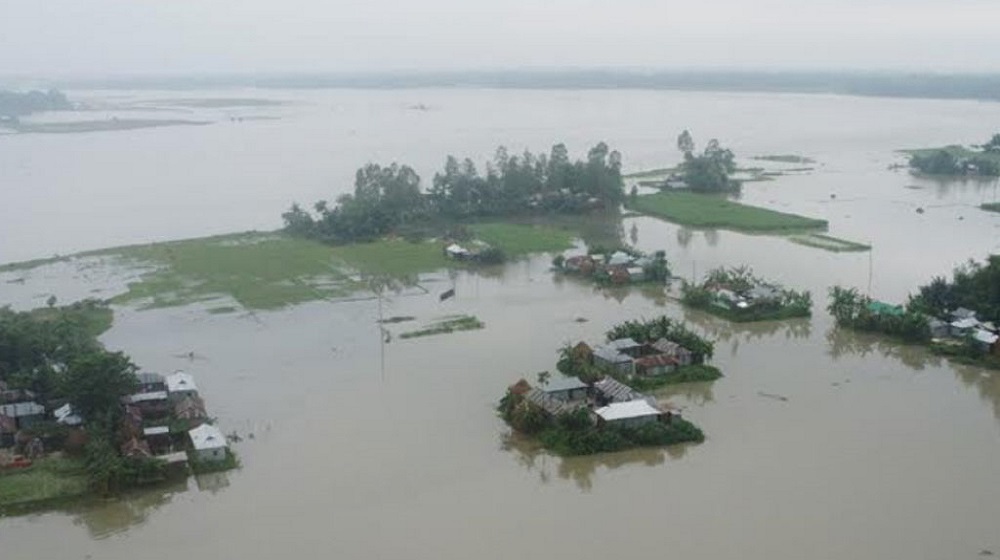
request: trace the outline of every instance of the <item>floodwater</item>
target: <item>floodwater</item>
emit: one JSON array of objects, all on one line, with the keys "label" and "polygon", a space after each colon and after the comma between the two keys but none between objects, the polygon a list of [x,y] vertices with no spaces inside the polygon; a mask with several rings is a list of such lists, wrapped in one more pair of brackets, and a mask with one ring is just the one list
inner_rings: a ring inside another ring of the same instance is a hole
[{"label": "floodwater", "polygon": [[[277,215],[293,200],[308,202],[349,190],[354,169],[368,160],[411,162],[427,180],[449,152],[485,160],[497,144],[541,150],[560,140],[577,153],[601,138],[622,151],[631,170],[675,161],[674,136],[686,127],[702,142],[715,135],[742,156],[793,152],[817,159],[815,172],[744,186],[743,201],[830,220],[830,234],[874,245],[872,253],[830,253],[775,237],[689,230],[649,218],[625,218],[621,233],[644,250],[665,248],[677,275],[697,275],[717,265],[749,264],[762,275],[814,293],[814,319],[738,326],[679,306],[655,290],[598,291],[581,283],[553,278],[544,255],[480,273],[440,272],[423,278],[428,292],[389,293],[382,303],[383,316],[412,315],[424,320],[450,313],[472,313],[487,323],[485,330],[384,343],[377,326],[378,302],[311,303],[276,312],[211,316],[198,307],[145,311],[122,308],[104,341],[149,370],[189,369],[225,432],[238,431],[243,469],[108,502],[0,520],[0,558],[67,558],[482,558],[600,558],[654,554],[694,559],[855,558],[975,558],[985,549],[1000,553],[1000,374],[945,362],[918,348],[836,330],[824,310],[827,287],[843,283],[892,301],[965,260],[1000,250],[1000,217],[975,207],[998,196],[996,183],[936,183],[887,169],[899,148],[982,140],[1000,120],[1000,104],[792,95],[544,91],[412,90],[405,91],[215,92],[80,92],[83,98],[119,102],[175,96],[269,97],[291,101],[280,108],[192,109],[188,118],[222,117],[216,125],[105,133],[0,137],[0,262],[118,244],[277,226]],[[715,362],[727,376],[715,383],[677,387],[662,394],[705,430],[708,439],[700,445],[568,459],[551,456],[510,434],[491,409],[508,383],[554,366],[556,348],[574,339],[598,340],[611,322],[666,313],[717,339]],[[62,302],[125,281],[100,271],[53,268],[30,272],[20,284],[0,275],[0,302],[27,307],[55,293]],[[435,295],[454,284],[458,297],[441,303]],[[280,120],[229,121],[231,116],[281,116]],[[389,325],[397,334],[412,324]]]}]

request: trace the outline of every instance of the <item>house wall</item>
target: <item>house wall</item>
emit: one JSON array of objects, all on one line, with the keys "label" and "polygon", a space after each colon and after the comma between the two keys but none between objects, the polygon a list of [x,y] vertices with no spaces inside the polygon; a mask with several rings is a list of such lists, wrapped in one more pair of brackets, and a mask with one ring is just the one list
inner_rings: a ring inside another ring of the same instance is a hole
[{"label": "house wall", "polygon": [[196,453],[198,460],[205,462],[216,462],[224,460],[226,457],[226,448],[224,447],[201,450],[197,450]]},{"label": "house wall", "polygon": [[23,429],[27,428],[44,420],[44,415],[26,415],[25,416],[21,416],[16,419],[17,425],[19,429]]},{"label": "house wall", "polygon": [[660,365],[662,366],[647,367],[636,370],[639,375],[651,376],[660,375],[668,373],[675,371],[676,366],[670,365]]},{"label": "house wall", "polygon": [[182,391],[169,392],[169,401],[176,402],[182,400],[189,396],[194,397],[198,396],[197,390],[184,390]]},{"label": "house wall", "polygon": [[641,417],[622,419],[609,422],[607,424],[619,427],[627,427],[632,428],[654,423],[658,420],[657,416],[650,415]]}]

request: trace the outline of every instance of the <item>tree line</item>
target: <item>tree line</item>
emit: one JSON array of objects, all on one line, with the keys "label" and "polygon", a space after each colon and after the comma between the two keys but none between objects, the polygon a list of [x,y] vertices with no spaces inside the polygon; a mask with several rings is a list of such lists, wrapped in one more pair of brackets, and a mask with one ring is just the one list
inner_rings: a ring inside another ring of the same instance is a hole
[{"label": "tree line", "polygon": [[72,105],[64,94],[58,90],[40,91],[35,90],[23,93],[12,91],[0,90],[0,117],[15,117],[24,116],[35,112],[55,110],[66,110],[71,109]]},{"label": "tree line", "polygon": [[964,150],[947,149],[947,148],[912,154],[909,161],[910,167],[922,173],[933,175],[964,176],[970,175],[991,176],[1000,176],[1000,134],[994,134],[987,142],[979,146],[980,151],[966,154]]},{"label": "tree line", "polygon": [[701,154],[697,154],[695,141],[688,130],[684,130],[678,137],[677,146],[684,156],[684,160],[678,169],[683,180],[692,191],[712,193],[738,191],[741,187],[741,183],[729,177],[736,169],[734,153],[730,150],[722,147],[717,139],[711,139],[707,144]]},{"label": "tree line", "polygon": [[518,216],[535,214],[578,213],[595,209],[615,207],[624,200],[621,154],[601,142],[589,150],[585,159],[571,160],[565,144],[554,145],[549,154],[535,154],[529,151],[514,156],[500,146],[482,174],[470,158],[461,160],[448,155],[443,169],[435,174],[430,187],[425,192],[418,175],[411,167],[394,163],[387,166],[369,163],[356,172],[353,193],[340,196],[332,206],[325,199],[315,203],[310,212],[295,203],[283,216],[285,230],[290,234],[334,244],[373,240],[391,233],[418,233],[432,225],[481,218]]}]

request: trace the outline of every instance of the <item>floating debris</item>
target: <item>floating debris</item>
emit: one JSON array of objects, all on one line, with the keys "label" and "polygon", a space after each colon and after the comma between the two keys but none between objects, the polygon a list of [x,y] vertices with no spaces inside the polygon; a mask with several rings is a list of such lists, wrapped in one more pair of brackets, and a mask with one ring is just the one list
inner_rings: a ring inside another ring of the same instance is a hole
[{"label": "floating debris", "polygon": [[917,213],[919,214],[923,214],[925,211],[922,207],[918,207],[916,210]]},{"label": "floating debris", "polygon": [[785,402],[789,401],[789,398],[781,395],[769,393],[761,392],[759,390],[758,395],[763,397],[781,401]]},{"label": "floating debris", "polygon": [[439,301],[443,301],[451,298],[455,296],[455,289],[450,289],[440,294],[439,299]]}]

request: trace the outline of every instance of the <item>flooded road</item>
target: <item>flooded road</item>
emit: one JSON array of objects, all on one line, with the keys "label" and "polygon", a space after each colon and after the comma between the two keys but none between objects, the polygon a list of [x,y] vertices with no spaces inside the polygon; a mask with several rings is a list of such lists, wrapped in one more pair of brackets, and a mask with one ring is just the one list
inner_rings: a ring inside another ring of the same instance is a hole
[{"label": "flooded road", "polygon": [[[151,371],[185,368],[196,376],[204,397],[225,432],[238,431],[243,469],[117,500],[0,521],[0,558],[16,560],[42,558],[414,558],[600,558],[650,554],[696,559],[853,558],[973,558],[1000,545],[1000,374],[947,363],[922,350],[835,329],[824,309],[826,288],[840,282],[893,302],[957,263],[1000,250],[1000,216],[973,207],[996,196],[995,183],[939,185],[886,169],[898,148],[985,139],[1000,116],[1000,105],[831,97],[634,92],[409,91],[405,92],[274,92],[300,102],[279,108],[283,120],[102,134],[0,138],[0,181],[4,183],[0,261],[114,244],[278,225],[275,218],[291,199],[309,201],[348,188],[354,168],[371,158],[414,162],[427,180],[447,152],[487,156],[498,143],[537,148],[565,139],[573,152],[601,138],[623,151],[630,168],[654,167],[673,155],[674,129],[691,128],[698,140],[714,134],[740,154],[799,153],[820,161],[814,173],[745,185],[743,201],[829,220],[831,235],[873,244],[873,253],[829,253],[780,238],[719,231],[692,231],[649,218],[625,218],[622,233],[644,251],[665,248],[676,275],[698,275],[717,265],[750,264],[759,274],[814,293],[813,319],[739,326],[680,307],[655,290],[605,291],[550,275],[547,255],[476,273],[436,273],[423,278],[429,293],[387,294],[383,316],[474,314],[487,324],[484,330],[383,343],[375,300],[309,303],[278,312],[213,316],[196,307],[143,311],[117,308],[114,328],[102,339]],[[491,409],[509,382],[553,367],[559,345],[578,339],[596,341],[614,321],[661,314],[682,318],[717,340],[714,362],[727,375],[719,381],[672,388],[663,394],[704,430],[708,439],[700,445],[568,459],[548,455],[511,435]],[[0,282],[0,302],[24,306],[56,292],[64,302],[114,280],[95,271],[32,273],[23,285]],[[46,195],[67,197],[55,212],[68,230],[40,226]],[[158,179],[153,160],[188,163]],[[436,294],[455,284],[457,298],[440,303]],[[67,160],[61,168],[42,163],[54,152]],[[419,101],[430,111],[407,109]]]}]

